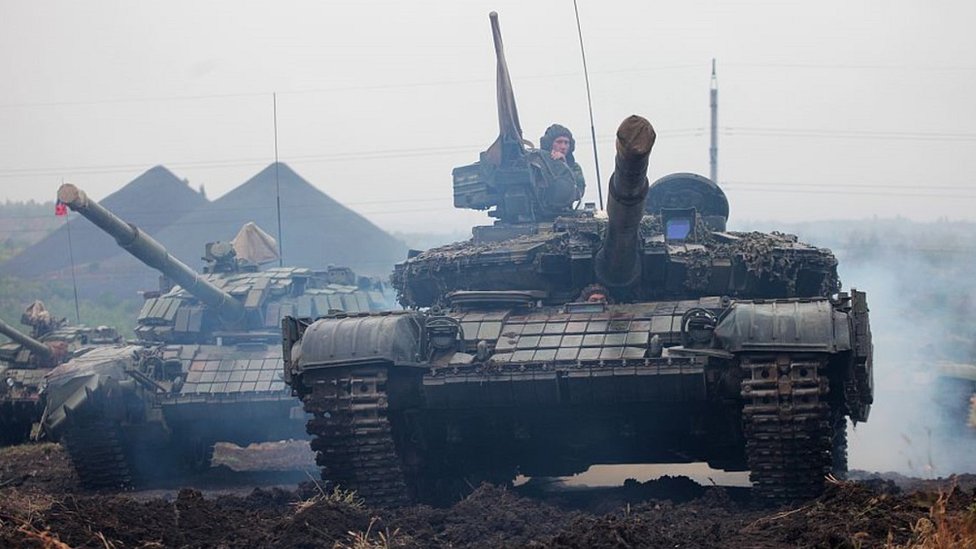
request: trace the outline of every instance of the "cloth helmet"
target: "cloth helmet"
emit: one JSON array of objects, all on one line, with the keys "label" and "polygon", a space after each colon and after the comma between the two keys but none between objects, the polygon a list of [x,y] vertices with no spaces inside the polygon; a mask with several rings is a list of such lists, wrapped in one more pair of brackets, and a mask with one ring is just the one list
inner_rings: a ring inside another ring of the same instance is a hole
[{"label": "cloth helmet", "polygon": [[567,137],[570,142],[568,151],[566,158],[569,163],[575,163],[575,159],[573,154],[575,150],[575,140],[570,130],[562,125],[554,124],[547,128],[544,134],[540,139],[540,148],[543,150],[551,151],[554,140],[559,137]]}]

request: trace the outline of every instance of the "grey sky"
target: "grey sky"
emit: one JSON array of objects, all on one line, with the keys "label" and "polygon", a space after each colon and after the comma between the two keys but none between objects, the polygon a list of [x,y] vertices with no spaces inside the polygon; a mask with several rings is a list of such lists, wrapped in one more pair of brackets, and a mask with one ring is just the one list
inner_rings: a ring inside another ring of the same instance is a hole
[{"label": "grey sky", "polygon": [[[597,199],[581,61],[571,0],[548,1],[154,2],[3,1],[0,8],[0,200],[50,200],[63,177],[101,199],[153,165],[162,163],[215,199],[273,161],[272,92],[278,92],[279,157],[319,188],[387,229],[437,231],[466,228],[487,218],[481,213],[456,212],[451,206],[451,167],[472,162],[495,137],[494,64],[487,12],[498,10],[525,137],[535,142],[549,123],[557,121],[574,129],[591,201]],[[720,179],[732,202],[732,219],[812,219],[900,215],[918,219],[974,219],[976,158],[976,44],[971,29],[976,3],[965,1],[667,1],[579,1],[592,87],[601,168],[605,180],[612,168],[612,135],[617,123],[631,112],[649,117],[660,134],[652,160],[652,178],[674,171],[707,172],[709,63],[717,57],[720,82]]]}]

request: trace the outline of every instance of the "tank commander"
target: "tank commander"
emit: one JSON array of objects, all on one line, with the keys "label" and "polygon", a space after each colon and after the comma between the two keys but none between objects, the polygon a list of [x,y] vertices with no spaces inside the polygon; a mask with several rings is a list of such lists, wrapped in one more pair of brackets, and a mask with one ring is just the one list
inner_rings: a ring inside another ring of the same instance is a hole
[{"label": "tank commander", "polygon": [[546,129],[545,133],[540,139],[540,149],[548,151],[551,159],[565,162],[573,174],[575,180],[577,199],[583,198],[585,188],[585,182],[582,170],[576,161],[573,154],[575,150],[575,141],[570,130],[560,124],[553,124]]}]

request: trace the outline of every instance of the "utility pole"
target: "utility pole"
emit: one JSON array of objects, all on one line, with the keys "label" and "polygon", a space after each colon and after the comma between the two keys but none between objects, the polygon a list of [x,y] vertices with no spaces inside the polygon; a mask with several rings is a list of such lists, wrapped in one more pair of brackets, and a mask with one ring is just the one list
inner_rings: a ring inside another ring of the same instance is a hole
[{"label": "utility pole", "polygon": [[718,166],[718,88],[716,70],[716,62],[714,58],[712,60],[712,69],[710,85],[711,136],[710,153],[710,179],[717,184],[718,180],[717,176]]}]

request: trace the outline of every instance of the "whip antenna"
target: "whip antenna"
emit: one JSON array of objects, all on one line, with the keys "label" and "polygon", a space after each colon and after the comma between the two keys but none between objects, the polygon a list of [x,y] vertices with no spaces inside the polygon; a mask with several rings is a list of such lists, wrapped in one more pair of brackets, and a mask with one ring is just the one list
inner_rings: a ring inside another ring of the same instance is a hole
[{"label": "whip antenna", "polygon": [[278,248],[279,261],[279,267],[283,267],[283,251],[281,217],[279,174],[278,139],[277,120],[276,93],[273,93],[273,107],[274,129],[274,147],[275,157],[274,172],[276,191],[276,203]]},{"label": "whip antenna", "polygon": [[602,192],[602,188],[598,157],[597,154],[597,148],[590,87],[584,47],[577,1],[573,0],[574,8],[576,19],[585,79],[592,140],[594,160],[594,164],[596,173],[599,204],[601,211],[604,207]]}]

